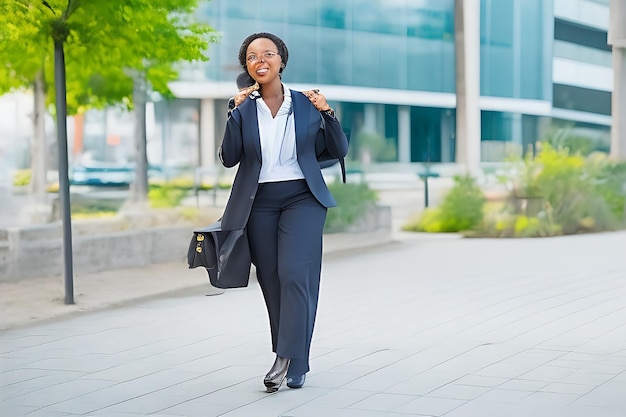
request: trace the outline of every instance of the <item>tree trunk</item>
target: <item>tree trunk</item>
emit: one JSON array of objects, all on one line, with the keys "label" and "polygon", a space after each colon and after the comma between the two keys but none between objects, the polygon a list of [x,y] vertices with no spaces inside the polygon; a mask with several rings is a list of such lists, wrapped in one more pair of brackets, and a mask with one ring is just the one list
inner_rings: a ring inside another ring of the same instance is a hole
[{"label": "tree trunk", "polygon": [[135,142],[135,160],[136,164],[134,181],[131,187],[131,195],[132,203],[138,207],[145,206],[148,200],[148,178],[147,143],[146,120],[146,81],[143,75],[138,73],[134,78],[135,83],[133,95],[135,124],[134,138]]},{"label": "tree trunk", "polygon": [[54,52],[56,103],[58,154],[59,189],[60,207],[63,229],[64,280],[65,288],[65,304],[74,304],[73,279],[72,241],[71,224],[71,212],[69,188],[68,161],[67,126],[66,84],[64,50],[64,42],[55,38],[54,45]]},{"label": "tree trunk", "polygon": [[31,143],[31,177],[30,188],[31,198],[28,206],[25,211],[27,212],[31,222],[36,224],[47,223],[51,220],[51,215],[52,211],[48,201],[47,188],[47,171],[48,165],[47,161],[48,151],[46,142],[45,127],[45,84],[43,70],[37,74],[34,85],[33,136]]}]

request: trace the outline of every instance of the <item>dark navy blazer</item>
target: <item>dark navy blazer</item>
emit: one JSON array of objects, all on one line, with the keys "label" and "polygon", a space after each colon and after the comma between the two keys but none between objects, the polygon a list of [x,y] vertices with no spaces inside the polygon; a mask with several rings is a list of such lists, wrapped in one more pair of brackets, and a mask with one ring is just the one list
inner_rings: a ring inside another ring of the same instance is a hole
[{"label": "dark navy blazer", "polygon": [[[229,199],[222,218],[222,230],[243,229],[246,225],[257,190],[262,160],[256,103],[253,98],[249,97],[232,111],[226,125],[225,133],[219,152],[220,159],[225,167],[232,167],[239,164]],[[339,159],[345,157],[348,150],[348,140],[336,118],[325,113],[320,113],[305,95],[298,91],[290,90],[291,94],[295,126],[297,159],[309,188],[316,199],[325,207],[334,207],[336,203],[323,178],[318,157]]]}]

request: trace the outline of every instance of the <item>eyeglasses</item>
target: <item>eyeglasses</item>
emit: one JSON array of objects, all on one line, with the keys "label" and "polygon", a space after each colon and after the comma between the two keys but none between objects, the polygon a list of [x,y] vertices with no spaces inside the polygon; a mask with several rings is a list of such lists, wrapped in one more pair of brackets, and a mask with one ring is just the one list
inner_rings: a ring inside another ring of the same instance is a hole
[{"label": "eyeglasses", "polygon": [[[263,61],[271,60],[274,56],[279,55],[277,52],[268,51],[261,54]],[[252,54],[246,57],[247,62],[251,64],[255,63],[259,61],[259,59],[256,55]]]}]

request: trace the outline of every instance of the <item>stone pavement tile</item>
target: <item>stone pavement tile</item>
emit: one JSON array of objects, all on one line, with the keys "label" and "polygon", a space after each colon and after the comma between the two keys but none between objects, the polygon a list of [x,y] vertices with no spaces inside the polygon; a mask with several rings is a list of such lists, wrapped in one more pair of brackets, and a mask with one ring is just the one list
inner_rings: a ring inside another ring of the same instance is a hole
[{"label": "stone pavement tile", "polygon": [[404,413],[414,415],[441,416],[461,406],[467,402],[464,400],[448,399],[428,397],[420,397],[404,405],[396,408],[390,411],[400,413]]},{"label": "stone pavement tile", "polygon": [[[608,339],[604,341],[598,340],[603,338],[606,331],[606,327],[614,326],[614,323],[621,323],[626,317],[626,310],[607,313],[604,311],[594,311],[588,309],[580,313],[568,315],[558,322],[543,328],[536,335],[532,334],[539,340],[545,340],[557,344],[560,337],[569,337],[574,331],[576,334],[585,333],[591,335],[595,344],[589,342],[574,349],[568,350],[575,350],[598,354],[611,354],[621,349],[623,345],[621,341]],[[613,310],[619,310],[623,309],[623,299],[612,300],[613,306],[609,307],[609,302],[603,302],[603,308],[610,308]]]},{"label": "stone pavement tile", "polygon": [[152,367],[148,366],[143,362],[137,361],[130,361],[118,360],[116,365],[102,370],[86,374],[81,378],[86,379],[97,379],[114,381],[118,383],[139,379],[158,372],[159,370]]},{"label": "stone pavement tile", "polygon": [[1,408],[0,409],[5,416],[10,417],[16,416],[15,417],[21,416],[32,415],[30,413],[37,411],[37,407],[31,406],[25,406],[14,404],[0,404]]},{"label": "stone pavement tile", "polygon": [[[339,373],[326,371],[324,372],[312,372],[310,376],[307,376],[306,384],[308,385],[331,388],[340,388],[361,377],[350,373]],[[358,391],[370,396],[371,392]]]},{"label": "stone pavement tile", "polygon": [[412,355],[386,366],[385,371],[394,376],[410,378],[417,376],[425,372],[435,373],[440,375],[444,375],[448,378],[460,377],[466,374],[468,369],[472,369],[476,366],[471,363],[475,356],[465,354],[470,349],[463,343],[459,343],[452,346],[444,343],[435,343],[430,348],[418,350]]},{"label": "stone pavement tile", "polygon": [[580,348],[590,342],[593,338],[581,336],[574,336],[568,333],[561,335],[557,338],[545,341],[539,345],[539,347],[546,350],[559,351],[567,352],[576,350]]},{"label": "stone pavement tile", "polygon": [[[532,347],[518,341],[512,342],[500,342],[502,343],[487,342],[485,338],[480,337],[475,339],[471,351],[467,354],[471,354],[473,359],[484,358],[477,363],[484,363],[483,367],[505,361],[509,361],[513,363],[522,362],[534,363],[535,359],[526,355],[526,352],[532,351]],[[483,359],[488,358],[488,360]]]},{"label": "stone pavement tile", "polygon": [[42,388],[36,391],[36,395],[22,396],[18,396],[10,399],[6,402],[27,406],[34,406],[40,408],[73,399],[81,396],[99,391],[103,388],[112,386],[115,382],[99,380],[72,380]]},{"label": "stone pavement tile", "polygon": [[479,354],[473,348],[467,352],[457,354],[453,353],[455,356],[451,357],[443,362],[434,364],[429,370],[437,370],[438,372],[445,373],[455,374],[461,377],[467,374],[481,374],[481,370],[493,367],[494,366],[498,366],[500,362],[494,363],[496,357],[484,354]]},{"label": "stone pavement tile", "polygon": [[89,415],[111,415],[121,413],[127,413],[135,415],[141,415],[145,416],[160,412],[162,410],[184,402],[190,400],[189,396],[172,395],[161,392],[153,392],[115,404],[107,405],[103,407],[94,408],[86,414]]},{"label": "stone pavement tile", "polygon": [[404,350],[383,350],[373,352],[369,355],[365,355],[342,366],[332,369],[333,372],[343,372],[352,374],[353,378],[344,384],[343,387],[356,390],[373,391],[383,391],[393,385],[408,378],[413,374],[412,369],[406,369],[400,370],[396,365],[408,356],[411,356],[412,352]]},{"label": "stone pavement tile", "polygon": [[613,364],[606,362],[598,363],[597,362],[586,364],[582,370],[593,373],[598,373],[607,374],[613,376],[615,376],[623,372],[625,368],[622,364]]},{"label": "stone pavement tile", "polygon": [[[592,322],[602,328],[607,325],[603,323],[605,316],[622,308],[620,301],[616,294],[617,285],[606,289],[602,294],[584,296],[589,290],[580,290],[574,295],[570,294],[566,296],[562,295],[555,299],[551,298],[548,305],[533,307],[537,312],[525,316],[521,319],[509,323],[497,330],[498,334],[507,338],[521,337],[544,341],[552,339],[559,335],[569,333],[573,330],[585,326]],[[591,332],[594,336],[597,332],[604,333],[604,329]],[[539,303],[535,301],[533,305]]]},{"label": "stone pavement tile", "polygon": [[[354,409],[335,409],[331,408],[329,409],[313,407],[308,404],[299,407],[279,416],[273,415],[269,415],[266,417],[318,417],[322,416],[335,417],[407,417],[407,413],[396,413],[385,411],[378,411]],[[426,415],[422,415],[412,414],[416,417],[433,417]]]},{"label": "stone pavement tile", "polygon": [[524,350],[505,359],[508,362],[518,364],[527,364],[528,368],[534,368],[557,360],[565,355],[565,351],[532,348],[530,349]]},{"label": "stone pavement tile", "polygon": [[525,391],[532,392],[539,391],[549,383],[542,381],[537,381],[521,379],[512,379],[502,384],[498,385],[499,389],[508,390]]},{"label": "stone pavement tile", "polygon": [[[103,416],[110,417],[144,417],[147,416],[143,413],[125,413],[127,412],[120,413],[108,411],[97,412],[89,413],[87,417],[105,417]],[[182,415],[174,416],[176,415],[154,415],[154,414],[150,417],[187,417]]]},{"label": "stone pavement tile", "polygon": [[370,374],[379,368],[373,366],[356,364],[350,362],[345,364],[337,366],[331,369],[332,372],[337,373],[349,374],[354,377],[359,378],[364,377]]},{"label": "stone pavement tile", "polygon": [[26,366],[29,368],[53,370],[73,371],[87,374],[87,373],[99,371],[113,365],[104,358],[102,361],[94,360],[94,358],[101,359],[96,355],[85,355],[81,356],[70,353],[64,353],[58,357],[50,357],[32,361]]},{"label": "stone pavement tile", "polygon": [[418,398],[418,396],[403,395],[393,394],[377,393],[368,397],[349,406],[349,408],[367,411],[382,411],[389,412],[410,402]]},{"label": "stone pavement tile", "polygon": [[[157,392],[166,392],[167,388],[200,377],[194,374],[188,374],[171,370],[160,371],[145,376],[120,383],[112,383],[108,381],[108,385],[78,396],[72,395],[71,391],[61,391],[54,401],[47,401],[46,409],[53,411],[59,411],[79,413],[90,413],[133,400]],[[96,380],[81,380],[73,381],[87,386]],[[133,409],[129,410],[118,410],[134,412],[143,410]]]},{"label": "stone pavement tile", "polygon": [[489,390],[479,397],[480,402],[490,402],[501,403],[516,404],[533,393],[531,392],[521,390],[501,389],[498,387]]},{"label": "stone pavement tile", "polygon": [[567,383],[551,383],[537,391],[552,393],[557,393],[572,394],[583,395],[589,392],[596,387],[593,385],[587,385]]},{"label": "stone pavement tile", "polygon": [[[476,400],[466,402],[444,414],[445,417],[510,417],[510,404]],[[530,415],[535,416],[532,414],[528,414]]]},{"label": "stone pavement tile", "polygon": [[[582,347],[589,352],[611,354],[615,354],[621,352],[626,356],[626,352],[623,347],[626,346],[626,330],[624,324],[620,323],[617,327],[596,338],[588,340]],[[616,325],[620,319],[619,318],[617,318]],[[626,313],[624,313],[625,317]]]},{"label": "stone pavement tile", "polygon": [[[332,410],[334,411],[348,408],[352,405],[361,401],[373,395],[371,392],[359,390],[354,390],[343,388],[338,388],[334,389],[331,389],[325,394],[313,399],[299,407],[298,410],[303,411],[300,409],[307,408],[321,410]],[[326,388],[335,388],[335,387],[324,385],[322,386]],[[319,415],[323,415],[324,413],[319,412]],[[319,386],[314,383],[313,386]],[[307,385],[309,381],[307,377]]]},{"label": "stone pavement tile", "polygon": [[510,380],[509,378],[500,377],[496,377],[476,375],[466,375],[454,381],[457,384],[474,386],[483,387],[495,387],[503,384]]},{"label": "stone pavement tile", "polygon": [[[77,414],[73,413],[60,412],[56,412],[47,410],[36,410],[28,414],[28,417],[77,417]],[[127,417],[133,417],[131,416],[124,416]]]},{"label": "stone pavement tile", "polygon": [[[15,382],[9,385],[3,387],[0,391],[0,406],[4,403],[9,401],[14,402],[14,399],[35,394],[40,390],[50,386],[54,386],[79,377],[85,374],[76,372],[59,370],[56,370],[36,378],[31,378]],[[0,374],[1,379],[3,374]]]},{"label": "stone pavement tile", "polygon": [[366,354],[351,362],[353,364],[363,365],[376,367],[380,369],[395,363],[411,356],[415,353],[411,350],[391,349],[382,349]]},{"label": "stone pavement tile", "polygon": [[522,399],[519,403],[522,407],[527,407],[533,409],[547,407],[565,407],[572,404],[582,396],[576,394],[566,393],[534,392]]},{"label": "stone pavement tile", "polygon": [[[34,380],[51,374],[53,371],[42,369],[14,368],[10,368],[6,365],[6,372],[4,369],[0,369],[0,387],[6,387],[21,383],[25,381]],[[5,369],[5,366],[1,367]],[[4,357],[3,360],[4,363]]]},{"label": "stone pavement tile", "polygon": [[570,376],[576,372],[576,370],[571,368],[567,368],[552,366],[548,364],[537,367],[519,375],[521,379],[537,380],[539,381],[552,382],[566,380]]},{"label": "stone pavement tile", "polygon": [[530,416],[537,417],[620,417],[622,414],[617,413],[605,407],[580,407],[574,406],[544,405],[538,406],[537,404],[525,403],[517,403],[513,404],[501,403],[488,403],[476,401],[472,401],[460,407],[445,415],[445,417],[498,417],[502,416],[511,417],[526,417]]},{"label": "stone pavement tile", "polygon": [[551,361],[549,365],[560,367],[573,369],[576,371],[582,371],[587,366],[589,362],[578,360],[562,359],[568,354],[566,351],[565,355]]},{"label": "stone pavement tile", "polygon": [[[616,410],[609,407],[600,406],[598,407],[582,407],[575,404],[564,407],[560,407],[555,409],[548,409],[545,413],[541,414],[546,417],[624,417],[624,410]],[[547,412],[551,412],[551,414],[546,414]]]},{"label": "stone pavement tile", "polygon": [[598,386],[594,389],[579,398],[575,403],[576,405],[587,406],[602,406],[621,411],[626,415],[626,381],[622,380],[612,380]]},{"label": "stone pavement tile", "polygon": [[248,379],[225,387],[215,377],[204,378],[179,384],[159,391],[153,392],[111,405],[99,411],[120,412],[134,412],[147,414],[179,414],[186,410],[194,415],[203,415],[204,410],[216,407],[224,412],[236,408],[242,404],[255,402],[269,395],[262,390],[261,378]]},{"label": "stone pavement tile", "polygon": [[613,374],[591,372],[583,370],[578,370],[573,373],[565,377],[558,381],[559,382],[574,384],[587,385],[597,386],[615,378]]},{"label": "stone pavement tile", "polygon": [[529,366],[522,363],[512,363],[507,360],[502,362],[495,363],[478,370],[477,370],[472,374],[493,377],[499,377],[503,378],[512,379],[516,378],[525,373],[528,372]]},{"label": "stone pavement tile", "polygon": [[431,369],[420,373],[410,378],[403,381],[394,380],[390,381],[392,385],[384,391],[388,393],[407,395],[426,395],[458,379],[459,375],[453,372],[448,371],[444,372],[435,369]]},{"label": "stone pavement tile", "polygon": [[487,387],[482,387],[467,385],[463,385],[452,383],[450,383],[428,393],[429,397],[454,399],[463,400],[472,400],[479,397],[490,389]]},{"label": "stone pavement tile", "polygon": [[[295,409],[299,406],[323,395],[330,391],[327,389],[316,388],[310,387],[305,390],[292,390],[285,387],[280,389],[276,394],[267,394],[255,384],[254,390],[263,396],[259,399],[249,402],[245,402],[238,399],[239,394],[247,388],[240,387],[232,392],[230,407],[230,411],[219,415],[225,417],[248,417],[252,416],[265,417],[273,417],[287,415],[289,411]],[[198,415],[198,410],[209,409],[214,404],[224,404],[223,400],[224,394],[221,392],[216,392],[187,403],[179,405],[163,411],[164,412],[183,413],[188,412],[192,415]]]},{"label": "stone pavement tile", "polygon": [[569,352],[568,352],[560,358],[561,360],[574,361],[586,363],[600,363],[606,361],[608,357],[606,354],[594,353],[590,353],[583,351],[574,350]]},{"label": "stone pavement tile", "polygon": [[409,380],[409,377],[403,374],[396,374],[391,370],[383,368],[383,369],[364,375],[344,385],[345,388],[373,392],[389,392],[395,385]]}]

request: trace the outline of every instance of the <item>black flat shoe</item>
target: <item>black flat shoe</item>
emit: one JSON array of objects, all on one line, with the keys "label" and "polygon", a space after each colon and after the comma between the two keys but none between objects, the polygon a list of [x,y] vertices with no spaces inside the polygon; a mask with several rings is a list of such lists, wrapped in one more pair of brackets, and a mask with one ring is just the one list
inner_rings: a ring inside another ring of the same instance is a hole
[{"label": "black flat shoe", "polygon": [[264,379],[264,384],[266,387],[266,391],[270,393],[275,392],[279,389],[286,376],[290,363],[290,359],[277,356],[275,361],[271,369],[266,375]]},{"label": "black flat shoe", "polygon": [[304,385],[306,377],[306,373],[302,375],[293,377],[287,377],[287,387],[295,389],[300,388]]}]

